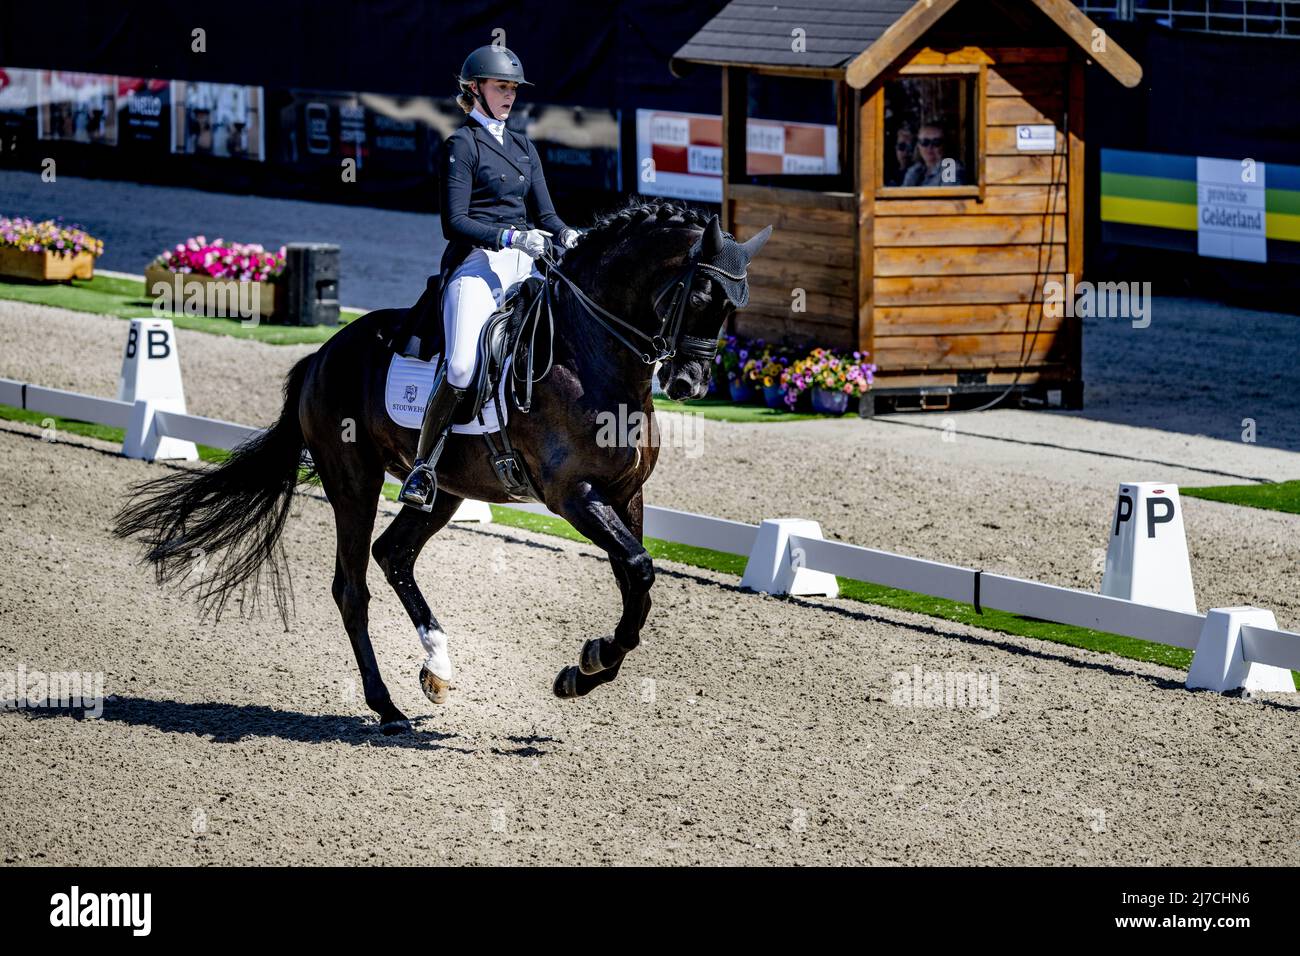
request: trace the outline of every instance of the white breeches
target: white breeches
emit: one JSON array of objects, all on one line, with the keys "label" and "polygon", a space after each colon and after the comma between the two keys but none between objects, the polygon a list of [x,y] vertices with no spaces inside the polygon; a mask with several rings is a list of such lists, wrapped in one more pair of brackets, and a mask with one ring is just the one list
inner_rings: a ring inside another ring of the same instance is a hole
[{"label": "white breeches", "polygon": [[448,359],[448,381],[455,387],[462,388],[468,385],[476,364],[478,339],[485,321],[502,303],[513,287],[531,275],[540,275],[531,256],[522,251],[514,249],[490,250],[480,248],[474,250],[453,273],[443,298],[443,317]]}]

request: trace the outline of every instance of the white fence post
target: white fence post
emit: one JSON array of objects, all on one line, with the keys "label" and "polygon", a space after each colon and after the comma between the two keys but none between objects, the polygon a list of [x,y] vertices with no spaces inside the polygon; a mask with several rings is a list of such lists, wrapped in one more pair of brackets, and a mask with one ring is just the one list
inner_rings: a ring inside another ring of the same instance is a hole
[{"label": "white fence post", "polygon": [[492,523],[492,514],[490,504],[486,502],[473,499],[464,499],[450,520],[454,522],[472,522],[484,524]]},{"label": "white fence post", "polygon": [[1268,692],[1295,692],[1296,688],[1290,670],[1246,659],[1242,630],[1243,625],[1253,625],[1269,629],[1276,629],[1275,617],[1271,611],[1250,607],[1215,608],[1208,612],[1186,681],[1188,689],[1207,689],[1221,692],[1241,689]]},{"label": "white fence post", "polygon": [[126,457],[149,460],[156,460],[161,439],[155,425],[155,406],[151,401],[144,399],[136,399],[132,406],[121,453]]},{"label": "white fence post", "polygon": [[821,527],[816,521],[790,518],[764,519],[760,525],[740,584],[742,588],[779,595],[809,596],[813,595],[838,597],[838,584],[834,575],[807,567],[803,549],[792,547],[789,540],[792,535],[807,538],[822,539]]}]

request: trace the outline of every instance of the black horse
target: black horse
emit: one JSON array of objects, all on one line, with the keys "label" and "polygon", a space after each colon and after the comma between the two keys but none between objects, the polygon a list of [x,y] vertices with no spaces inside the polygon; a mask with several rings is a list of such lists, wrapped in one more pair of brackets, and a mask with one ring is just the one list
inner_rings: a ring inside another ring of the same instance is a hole
[{"label": "black horse", "polygon": [[[655,362],[669,398],[698,399],[707,393],[719,332],[731,312],[748,301],[745,267],[766,241],[770,226],[743,245],[721,231],[717,217],[658,200],[636,204],[603,218],[565,255],[561,282],[553,275],[555,322],[552,370],[534,387],[530,411],[509,415],[508,433],[544,503],[608,553],[622,596],[622,613],[612,636],[585,642],[577,665],[563,668],[552,685],[557,697],[579,697],[616,677],[625,655],[637,646],[650,606],[654,567],[642,542],[643,486],[657,462],[650,382]],[[284,551],[278,542],[297,484],[318,477],[335,512],[337,547],[333,591],[361,672],[366,701],[388,734],[410,729],[380,675],[368,631],[367,567],[371,553],[405,606],[432,661],[447,641],[415,582],[413,566],[425,543],[447,524],[465,497],[498,502],[511,500],[493,471],[480,438],[452,433],[437,465],[438,493],[431,513],[404,508],[370,546],[385,471],[403,477],[412,468],[417,432],[392,423],[383,402],[390,352],[381,340],[383,331],[401,318],[401,310],[380,310],[348,325],[288,373],[283,412],[273,427],[246,443],[216,469],[180,471],[143,483],[117,517],[117,536],[138,535],[161,583],[190,576],[196,555],[214,556],[214,566],[187,589],[197,589],[201,607],[219,614],[236,589],[256,603],[262,571],[287,628],[292,595]],[[620,409],[645,415],[633,441],[597,443],[597,418]],[[423,692],[436,703],[445,702],[451,672],[426,663],[420,673]]]}]

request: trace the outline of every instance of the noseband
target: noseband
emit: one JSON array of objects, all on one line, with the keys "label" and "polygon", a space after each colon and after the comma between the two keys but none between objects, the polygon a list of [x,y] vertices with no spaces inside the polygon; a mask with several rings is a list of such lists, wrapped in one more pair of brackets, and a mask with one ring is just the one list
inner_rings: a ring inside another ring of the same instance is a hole
[{"label": "noseband", "polygon": [[[711,363],[717,351],[717,339],[685,335],[682,328],[689,291],[697,270],[722,276],[738,282],[745,279],[746,273],[734,275],[693,256],[678,274],[667,282],[655,296],[653,308],[660,325],[657,333],[649,334],[605,309],[591,299],[562,271],[548,249],[541,257],[548,267],[548,286],[551,276],[564,283],[587,314],[633,352],[646,366],[674,358],[678,355]],[[650,352],[630,340],[614,326],[619,326],[648,345]]]}]

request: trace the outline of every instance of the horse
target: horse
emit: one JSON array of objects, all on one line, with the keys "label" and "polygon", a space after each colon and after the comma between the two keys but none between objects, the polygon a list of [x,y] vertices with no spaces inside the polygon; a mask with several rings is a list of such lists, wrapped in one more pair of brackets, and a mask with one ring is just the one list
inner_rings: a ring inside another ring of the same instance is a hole
[{"label": "horse", "polygon": [[[413,567],[422,549],[448,522],[466,497],[491,502],[511,501],[477,436],[451,433],[437,465],[438,492],[430,512],[404,507],[371,545],[385,473],[404,477],[413,465],[418,431],[393,423],[384,405],[385,380],[392,352],[382,338],[407,311],[387,308],[352,321],[292,368],[285,380],[283,409],[274,425],[245,442],[216,468],[182,470],[138,484],[116,518],[115,536],[138,539],[159,584],[187,582],[197,555],[218,556],[184,591],[196,590],[202,612],[219,614],[238,589],[240,612],[256,607],[265,582],[287,629],[293,598],[287,558],[279,541],[297,485],[318,479],[333,509],[337,542],[332,590],[360,670],[365,699],[385,734],[408,732],[412,725],[392,700],[375,657],[368,628],[367,566],[372,555],[407,612],[429,657],[420,670],[421,689],[434,704],[446,702],[452,676],[446,636],[417,585]],[[527,413],[509,415],[506,430],[541,501],[607,553],[621,594],[622,610],[612,635],[585,641],[576,664],[562,668],[551,685],[557,698],[579,698],[617,677],[626,655],[638,646],[651,606],[655,567],[643,543],[643,485],[657,464],[652,383],[655,366],[668,398],[690,401],[707,395],[720,333],[732,314],[749,300],[745,267],[770,236],[771,225],[743,244],[721,230],[717,216],[665,201],[635,202],[598,220],[551,270],[547,280],[555,316],[550,369],[535,383]],[[597,442],[598,422],[624,406],[623,422],[639,409],[643,416],[634,441]]]}]

